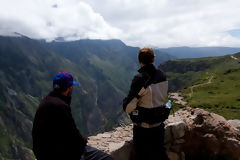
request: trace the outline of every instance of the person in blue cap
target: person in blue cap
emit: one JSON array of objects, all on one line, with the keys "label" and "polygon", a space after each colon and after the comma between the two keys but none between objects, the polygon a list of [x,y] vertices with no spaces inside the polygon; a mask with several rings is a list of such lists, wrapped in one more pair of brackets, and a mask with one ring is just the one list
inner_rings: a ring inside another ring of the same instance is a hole
[{"label": "person in blue cap", "polygon": [[37,159],[38,160],[114,160],[111,156],[95,148],[91,147],[87,145],[87,138],[83,137],[77,128],[71,113],[71,109],[70,105],[73,86],[79,84],[73,80],[73,76],[66,72],[61,72],[56,74],[53,80],[53,89],[41,102],[38,108],[34,119],[32,132],[33,144],[33,151]]}]

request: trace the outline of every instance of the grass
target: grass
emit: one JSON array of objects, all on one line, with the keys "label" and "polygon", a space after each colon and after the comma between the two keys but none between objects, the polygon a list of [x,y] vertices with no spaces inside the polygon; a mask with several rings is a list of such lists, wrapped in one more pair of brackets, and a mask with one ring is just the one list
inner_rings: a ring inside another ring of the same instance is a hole
[{"label": "grass", "polygon": [[0,127],[0,150],[3,154],[3,152],[8,152],[9,148],[10,150],[10,145],[11,139],[10,138],[3,129],[1,125]]},{"label": "grass", "polygon": [[[239,82],[240,76],[240,69],[234,70],[230,72],[229,73],[229,69],[227,70],[223,70],[216,72],[215,71],[214,77],[212,81],[212,83],[197,87],[193,89],[193,93],[192,97],[188,96],[190,95],[190,89],[188,88],[184,90],[184,92],[187,96],[186,101],[193,107],[197,107],[202,108],[215,113],[219,114],[223,116],[227,119],[240,119],[240,86]],[[209,76],[205,74],[203,77],[205,78]],[[200,83],[204,83],[203,80],[200,80]]]},{"label": "grass", "polygon": [[[206,110],[221,115],[227,119],[240,119],[240,82],[239,84],[240,76],[240,63],[229,55],[225,56],[219,57],[213,57],[190,59],[183,59],[172,61],[167,62],[161,66],[165,71],[170,82],[169,85],[171,91],[175,91],[179,90],[185,94],[185,101],[192,107],[196,108],[196,107],[205,109]],[[214,76],[210,84],[206,84],[211,76]],[[195,85],[199,85],[193,88],[193,94],[191,94],[191,87]],[[233,55],[240,58],[240,53]],[[182,106],[176,105],[176,110]]]}]

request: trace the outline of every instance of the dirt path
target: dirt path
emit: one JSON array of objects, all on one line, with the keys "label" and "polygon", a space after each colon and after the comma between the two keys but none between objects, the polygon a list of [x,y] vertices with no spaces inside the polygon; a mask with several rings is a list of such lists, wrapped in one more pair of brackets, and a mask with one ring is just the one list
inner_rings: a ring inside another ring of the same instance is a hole
[{"label": "dirt path", "polygon": [[194,92],[193,90],[194,88],[206,85],[212,83],[212,80],[214,76],[212,74],[208,80],[208,82],[196,85],[190,87],[190,91],[191,91],[190,96],[191,98]]},{"label": "dirt path", "polygon": [[230,57],[233,59],[239,61],[239,59],[233,56]]},{"label": "dirt path", "polygon": [[[169,93],[170,97],[170,98],[174,99],[174,103],[179,104],[185,106],[187,106],[187,102],[183,101],[184,97],[180,95],[182,94],[175,92],[171,93]],[[191,86],[190,88],[191,94],[190,92],[190,96],[191,98],[194,92],[193,89],[197,87],[203,86],[208,84],[212,83],[212,80],[214,76],[212,74],[208,80],[208,82],[196,85]]]},{"label": "dirt path", "polygon": [[237,61],[239,62],[237,63],[240,63],[240,59],[233,56],[230,56],[231,58]]},{"label": "dirt path", "polygon": [[185,106],[187,105],[187,102],[183,101],[184,97],[181,96],[180,93],[170,93],[169,92],[170,98],[174,99],[174,103],[179,104]]}]

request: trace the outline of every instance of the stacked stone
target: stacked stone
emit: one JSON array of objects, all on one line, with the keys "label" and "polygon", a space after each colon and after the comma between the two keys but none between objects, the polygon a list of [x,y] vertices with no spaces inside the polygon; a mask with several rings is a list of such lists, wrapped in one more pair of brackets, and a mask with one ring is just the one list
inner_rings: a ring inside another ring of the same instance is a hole
[{"label": "stacked stone", "polygon": [[129,126],[122,127],[118,127],[113,130],[115,131],[107,132],[106,132],[102,134],[97,134],[99,135],[89,137],[88,144],[89,145],[97,148],[107,153],[110,153],[120,148],[126,143],[132,140],[132,131],[133,125],[127,125]]},{"label": "stacked stone", "polygon": [[182,121],[178,121],[180,122],[174,122],[166,124],[165,131],[165,147],[167,151],[168,156],[170,160],[183,160],[185,159],[185,155],[182,149],[182,144],[185,142],[184,137],[186,129],[187,128],[185,123]]}]

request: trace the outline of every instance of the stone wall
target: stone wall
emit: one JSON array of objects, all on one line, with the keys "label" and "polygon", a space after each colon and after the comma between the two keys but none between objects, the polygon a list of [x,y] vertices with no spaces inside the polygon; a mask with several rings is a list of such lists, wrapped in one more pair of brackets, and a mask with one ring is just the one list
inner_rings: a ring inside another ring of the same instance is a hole
[{"label": "stone wall", "polygon": [[[229,158],[233,159],[240,160],[240,120],[232,120],[226,121],[223,117],[213,113],[210,113],[204,110],[200,109],[195,109],[187,107],[180,110],[173,115],[170,116],[168,120],[165,121],[165,145],[168,155],[171,160],[192,160],[205,159],[203,160],[212,159],[220,159]],[[129,160],[134,159],[134,149],[132,141],[132,125],[117,128],[113,131],[103,133],[96,136],[89,137],[89,145],[96,147],[105,152],[112,154],[115,160]]]}]

